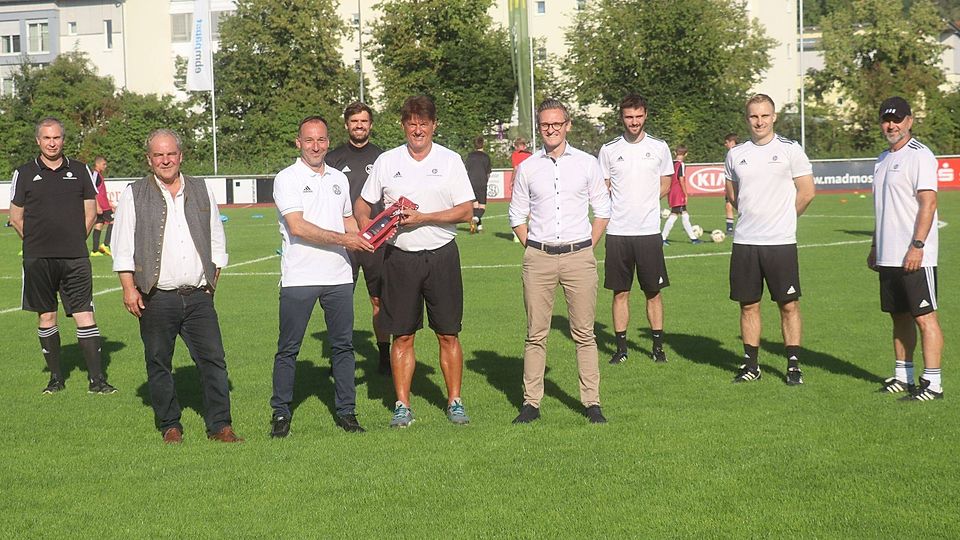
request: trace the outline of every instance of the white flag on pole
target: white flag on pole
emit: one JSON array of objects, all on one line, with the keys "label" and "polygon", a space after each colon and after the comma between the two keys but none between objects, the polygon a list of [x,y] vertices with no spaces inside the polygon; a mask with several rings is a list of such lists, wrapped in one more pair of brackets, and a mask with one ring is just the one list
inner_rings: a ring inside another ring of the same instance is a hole
[{"label": "white flag on pole", "polygon": [[211,28],[209,0],[194,0],[194,5],[191,55],[188,62],[186,86],[188,91],[210,91],[214,90],[211,38]]}]

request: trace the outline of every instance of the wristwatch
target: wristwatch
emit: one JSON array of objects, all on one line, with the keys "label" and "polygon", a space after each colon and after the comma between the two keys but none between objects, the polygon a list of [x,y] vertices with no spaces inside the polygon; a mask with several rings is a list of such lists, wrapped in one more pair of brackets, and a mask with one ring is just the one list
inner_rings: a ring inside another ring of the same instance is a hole
[{"label": "wristwatch", "polygon": [[912,244],[912,246],[918,249],[922,249],[925,247],[925,243],[922,241],[918,239],[914,239],[911,244]]}]

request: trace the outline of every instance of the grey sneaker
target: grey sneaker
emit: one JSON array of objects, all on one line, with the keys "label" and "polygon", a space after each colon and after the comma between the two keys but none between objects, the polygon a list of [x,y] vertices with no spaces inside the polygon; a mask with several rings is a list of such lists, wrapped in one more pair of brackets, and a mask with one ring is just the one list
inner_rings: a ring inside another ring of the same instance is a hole
[{"label": "grey sneaker", "polygon": [[469,423],[469,417],[465,414],[465,409],[460,398],[455,398],[446,410],[447,417],[450,422],[457,425],[465,425]]},{"label": "grey sneaker", "polygon": [[414,422],[414,416],[411,409],[398,400],[395,405],[395,409],[393,417],[389,425],[392,428],[405,428]]}]

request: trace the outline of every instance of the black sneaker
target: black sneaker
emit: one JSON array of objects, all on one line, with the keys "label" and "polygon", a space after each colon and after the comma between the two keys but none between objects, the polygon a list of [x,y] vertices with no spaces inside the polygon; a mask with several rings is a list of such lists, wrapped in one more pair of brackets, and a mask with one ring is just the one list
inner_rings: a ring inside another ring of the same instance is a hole
[{"label": "black sneaker", "polygon": [[108,383],[103,375],[102,375],[94,379],[90,379],[88,390],[88,393],[95,394],[100,394],[107,395],[117,393],[117,389]]},{"label": "black sneaker", "polygon": [[761,373],[759,367],[752,369],[745,364],[741,365],[737,374],[732,381],[734,383],[740,383],[753,381],[761,379]]},{"label": "black sneaker", "polygon": [[279,415],[273,417],[271,421],[271,429],[270,436],[273,438],[284,438],[288,436],[290,431],[290,426],[291,420],[289,416]]},{"label": "black sneaker", "polygon": [[522,407],[519,414],[512,422],[514,424],[525,424],[530,423],[540,418],[540,413],[539,408],[525,403]]},{"label": "black sneaker", "polygon": [[[354,413],[341,416],[336,416],[336,424],[344,430],[344,431],[352,433],[364,433],[365,431],[360,425]],[[288,428],[289,426],[289,422],[287,422]]]},{"label": "black sneaker", "polygon": [[798,368],[788,368],[785,379],[787,385],[803,385],[802,371]]},{"label": "black sneaker", "polygon": [[667,358],[663,349],[661,348],[655,348],[652,352],[652,359],[657,363],[667,363]]},{"label": "black sneaker", "polygon": [[617,351],[609,360],[609,364],[614,365],[618,365],[623,363],[627,360],[628,356],[626,352]]},{"label": "black sneaker", "polygon": [[593,405],[586,408],[585,413],[590,423],[595,424],[603,424],[607,423],[607,419],[603,416],[600,405]]},{"label": "black sneaker", "polygon": [[55,376],[51,376],[47,386],[43,389],[42,394],[47,395],[56,393],[65,389],[65,385],[63,380]]},{"label": "black sneaker", "polygon": [[911,394],[915,391],[916,386],[899,380],[893,377],[884,380],[882,385],[878,391],[882,393],[894,393],[907,392]]},{"label": "black sneaker", "polygon": [[899,399],[902,401],[929,401],[943,399],[943,392],[936,392],[929,389],[930,381],[927,380],[921,377],[918,384],[911,393]]}]

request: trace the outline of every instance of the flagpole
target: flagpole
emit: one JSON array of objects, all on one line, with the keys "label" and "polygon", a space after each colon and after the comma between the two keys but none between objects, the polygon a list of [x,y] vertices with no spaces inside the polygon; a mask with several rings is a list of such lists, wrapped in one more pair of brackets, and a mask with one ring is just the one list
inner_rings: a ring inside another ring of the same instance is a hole
[{"label": "flagpole", "polygon": [[534,65],[534,41],[533,37],[529,37],[530,47],[530,81],[531,85],[530,89],[531,115],[532,122],[531,127],[531,144],[532,148],[536,149],[537,118],[536,117],[535,88]]},{"label": "flagpole", "polygon": [[[210,90],[211,101],[212,123],[213,158],[214,175],[218,175],[218,151],[217,138],[216,113],[215,90]],[[215,73],[211,67],[211,76]],[[216,77],[212,77],[213,80]]]}]

